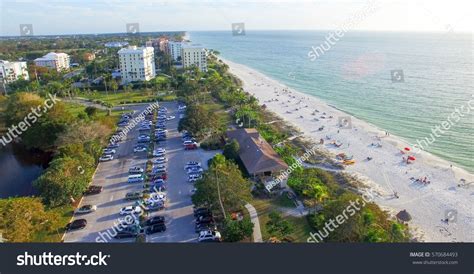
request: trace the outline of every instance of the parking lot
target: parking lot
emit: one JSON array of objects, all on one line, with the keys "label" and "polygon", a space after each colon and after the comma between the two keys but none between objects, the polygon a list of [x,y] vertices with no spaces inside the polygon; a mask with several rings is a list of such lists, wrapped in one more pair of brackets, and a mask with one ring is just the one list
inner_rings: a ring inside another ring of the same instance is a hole
[{"label": "parking lot", "polygon": [[[135,238],[122,239],[118,240],[113,238],[115,232],[112,228],[119,223],[119,218],[124,219],[119,214],[120,209],[134,204],[134,202],[123,199],[128,192],[143,190],[143,184],[139,183],[132,184],[127,182],[129,168],[136,166],[145,168],[148,153],[144,152],[133,153],[139,134],[139,125],[128,133],[126,140],[122,141],[112,161],[100,163],[91,185],[102,185],[103,189],[100,194],[84,196],[80,206],[89,204],[97,206],[97,211],[88,214],[75,216],[76,218],[87,219],[87,225],[84,229],[71,231],[65,234],[64,242],[133,242]],[[185,163],[189,161],[196,161],[201,162],[203,167],[207,169],[207,161],[215,155],[217,151],[205,151],[201,149],[191,150],[184,150],[180,134],[177,130],[179,115],[176,102],[166,102],[159,104],[168,108],[168,114],[177,117],[167,122],[167,139],[154,147],[164,147],[166,151],[168,175],[167,182],[167,202],[164,210],[153,212],[148,216],[165,216],[166,231],[164,232],[147,235],[147,242],[195,242],[198,236],[194,231],[194,221],[191,197],[191,192],[194,187],[192,183],[188,183],[188,177],[184,168]],[[134,118],[144,111],[147,105],[128,107],[128,109],[135,111]]]}]

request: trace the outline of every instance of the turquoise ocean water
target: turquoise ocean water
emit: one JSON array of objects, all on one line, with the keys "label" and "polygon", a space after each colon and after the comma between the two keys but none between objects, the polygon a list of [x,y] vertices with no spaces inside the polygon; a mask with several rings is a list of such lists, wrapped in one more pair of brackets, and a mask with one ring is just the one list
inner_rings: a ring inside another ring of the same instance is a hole
[{"label": "turquoise ocean water", "polygon": [[[229,31],[216,31],[214,32],[191,32],[187,35],[194,42],[219,51],[223,58],[249,66],[289,86],[307,94],[315,96],[340,109],[404,139],[413,144],[419,140],[432,139],[432,128],[450,120],[452,125],[449,130],[435,131],[438,136],[432,144],[425,146],[425,150],[452,162],[474,173],[474,100],[471,104],[473,109],[469,108],[468,101],[474,99],[473,68],[473,47],[471,34],[441,33],[410,33],[354,32],[348,33],[312,62],[307,53],[324,42],[328,31],[247,31],[245,36],[234,36]],[[392,82],[392,70],[402,70],[404,78],[402,82]],[[455,114],[457,108],[462,116]]]}]

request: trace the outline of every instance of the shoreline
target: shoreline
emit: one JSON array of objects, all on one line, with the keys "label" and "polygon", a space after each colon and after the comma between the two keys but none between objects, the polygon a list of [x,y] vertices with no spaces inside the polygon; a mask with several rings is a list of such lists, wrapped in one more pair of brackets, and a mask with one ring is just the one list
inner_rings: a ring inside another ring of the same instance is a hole
[{"label": "shoreline", "polygon": [[[473,194],[473,186],[459,187],[460,180],[465,179],[468,183],[474,181],[474,175],[461,167],[457,167],[452,163],[428,152],[423,151],[419,152],[409,151],[404,154],[400,153],[407,147],[413,147],[401,137],[389,135],[382,129],[357,118],[333,106],[314,96],[303,93],[287,86],[254,69],[225,59],[217,57],[229,66],[229,72],[238,77],[242,82],[244,90],[254,96],[271,111],[300,130],[306,138],[310,138],[316,143],[323,138],[324,144],[319,147],[334,154],[345,153],[353,156],[356,163],[347,167],[343,171],[363,179],[367,187],[378,189],[379,195],[374,201],[382,208],[392,214],[405,209],[414,217],[409,223],[412,232],[416,231],[417,240],[432,242],[472,242],[474,227],[473,207],[470,203]],[[450,223],[442,222],[447,212],[455,210],[457,218]],[[340,128],[338,120],[350,117],[350,128]],[[401,159],[410,155],[417,159],[408,165]],[[431,183],[425,184],[411,178],[426,178]],[[334,141],[339,147],[329,144]],[[380,143],[381,147],[371,145]],[[365,160],[370,156],[373,160]],[[395,192],[399,198],[394,197]]]}]

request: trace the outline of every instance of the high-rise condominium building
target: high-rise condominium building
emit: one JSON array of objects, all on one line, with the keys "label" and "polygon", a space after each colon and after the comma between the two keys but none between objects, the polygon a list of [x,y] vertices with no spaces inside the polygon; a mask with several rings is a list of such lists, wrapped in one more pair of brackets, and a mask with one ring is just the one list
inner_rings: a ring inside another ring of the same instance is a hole
[{"label": "high-rise condominium building", "polygon": [[172,41],[168,41],[168,48],[167,46],[168,54],[172,57],[174,61],[179,61],[181,58],[182,60],[182,50],[183,42]]},{"label": "high-rise condominium building", "polygon": [[70,59],[69,55],[64,53],[60,53],[50,52],[44,56],[36,59],[34,61],[36,65],[36,66],[45,67],[56,70],[56,71],[60,71],[69,69],[70,65]]},{"label": "high-rise condominium building", "polygon": [[29,77],[27,69],[27,63],[25,62],[11,62],[3,60],[0,60],[0,83],[4,83],[7,84],[15,81],[20,79],[29,80]]},{"label": "high-rise condominium building", "polygon": [[135,81],[148,81],[155,77],[155,72],[154,49],[151,47],[140,47],[132,46],[127,48],[123,48],[118,51],[120,66],[121,71],[122,83],[129,83]]},{"label": "high-rise condominium building", "polygon": [[194,65],[200,69],[201,71],[206,72],[207,70],[207,54],[206,49],[202,46],[198,44],[184,44],[182,47],[182,56],[184,69],[190,67]]}]

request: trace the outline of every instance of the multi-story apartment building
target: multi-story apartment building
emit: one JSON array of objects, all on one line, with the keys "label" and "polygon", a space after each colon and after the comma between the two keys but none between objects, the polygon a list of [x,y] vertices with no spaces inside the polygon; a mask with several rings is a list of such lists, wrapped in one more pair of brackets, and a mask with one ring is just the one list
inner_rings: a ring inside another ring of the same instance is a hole
[{"label": "multi-story apartment building", "polygon": [[3,60],[0,60],[0,83],[4,83],[7,84],[15,81],[20,79],[29,80],[29,77],[27,69],[27,63],[25,62],[11,62]]},{"label": "multi-story apartment building", "polygon": [[182,53],[183,67],[186,68],[190,67],[194,65],[198,67],[201,71],[206,72],[207,70],[207,54],[206,49],[202,46],[198,44],[184,44],[182,47]]},{"label": "multi-story apartment building", "polygon": [[162,53],[163,52],[167,53],[168,51],[168,39],[165,37],[160,37],[159,40],[159,49]]},{"label": "multi-story apartment building", "polygon": [[167,46],[168,53],[172,58],[175,61],[181,61],[182,59],[182,50],[183,42],[173,41],[168,41]]},{"label": "multi-story apartment building", "polygon": [[60,53],[50,52],[44,56],[36,59],[34,61],[36,65],[36,66],[45,67],[59,71],[66,70],[70,68],[70,59],[69,55],[64,53]]},{"label": "multi-story apartment building", "polygon": [[140,47],[132,46],[127,48],[123,48],[118,51],[120,66],[121,71],[122,83],[129,83],[135,81],[148,81],[155,77],[155,72],[154,49],[151,47]]}]

